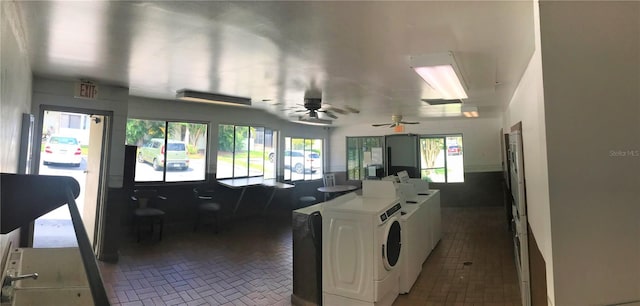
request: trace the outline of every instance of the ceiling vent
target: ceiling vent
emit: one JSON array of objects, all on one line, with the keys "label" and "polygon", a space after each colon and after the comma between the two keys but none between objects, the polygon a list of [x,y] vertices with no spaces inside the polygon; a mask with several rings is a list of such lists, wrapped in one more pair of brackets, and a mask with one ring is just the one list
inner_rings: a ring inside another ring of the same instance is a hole
[{"label": "ceiling vent", "polygon": [[456,104],[461,104],[463,100],[459,99],[420,99],[424,102],[430,105],[437,105]]},{"label": "ceiling vent", "polygon": [[176,92],[176,99],[186,101],[197,102],[201,102],[215,104],[235,106],[251,106],[251,99],[243,97],[232,96],[203,92],[196,91],[185,89],[181,89]]}]

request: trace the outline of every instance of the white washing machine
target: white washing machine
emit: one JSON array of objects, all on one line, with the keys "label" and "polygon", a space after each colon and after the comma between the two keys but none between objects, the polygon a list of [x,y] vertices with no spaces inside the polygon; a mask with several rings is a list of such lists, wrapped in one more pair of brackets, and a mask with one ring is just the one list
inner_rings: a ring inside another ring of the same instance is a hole
[{"label": "white washing machine", "polygon": [[426,244],[422,243],[429,237],[425,237],[424,230],[426,223],[422,216],[424,208],[420,205],[414,204],[412,205],[403,205],[401,215],[399,219],[402,227],[402,233],[403,249],[401,253],[399,286],[400,294],[408,293],[417,279],[422,270],[422,258],[423,248],[426,248]]},{"label": "white washing machine", "polygon": [[323,248],[322,252],[323,286],[323,299],[324,305],[337,305],[341,306],[358,305],[391,305],[399,293],[399,271],[401,250],[401,226],[399,220],[401,206],[398,198],[380,198],[357,196],[346,202],[326,207],[323,213]]}]

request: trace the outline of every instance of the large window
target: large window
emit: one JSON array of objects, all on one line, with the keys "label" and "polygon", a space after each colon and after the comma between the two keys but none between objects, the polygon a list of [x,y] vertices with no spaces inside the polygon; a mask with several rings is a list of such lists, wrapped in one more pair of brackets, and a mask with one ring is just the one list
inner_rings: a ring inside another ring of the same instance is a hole
[{"label": "large window", "polygon": [[262,127],[227,125],[219,125],[218,140],[217,169],[216,175],[218,179],[258,176],[264,176],[264,178],[275,178],[275,155],[277,131]]},{"label": "large window", "polygon": [[323,139],[311,139],[286,137],[285,139],[284,166],[284,179],[293,181],[300,180],[306,180],[321,179],[323,175]]},{"label": "large window", "polygon": [[383,152],[383,143],[384,139],[381,135],[374,137],[347,137],[347,180],[362,180],[384,171]]},{"label": "large window", "polygon": [[464,182],[463,148],[462,135],[457,133],[457,135],[435,136],[422,136],[420,139],[421,163],[421,177],[432,182],[452,183],[455,182]]},{"label": "large window", "polygon": [[207,128],[207,123],[180,122],[172,121],[131,119],[127,119],[126,133],[126,144],[138,146],[135,182],[165,182],[198,181],[205,180],[206,170]]}]

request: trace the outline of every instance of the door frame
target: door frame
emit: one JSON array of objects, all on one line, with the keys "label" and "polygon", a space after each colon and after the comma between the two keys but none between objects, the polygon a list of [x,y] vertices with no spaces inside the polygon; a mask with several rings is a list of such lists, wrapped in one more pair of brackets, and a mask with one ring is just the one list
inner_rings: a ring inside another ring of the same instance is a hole
[{"label": "door frame", "polygon": [[[113,127],[113,111],[86,108],[41,104],[38,113],[39,117],[36,123],[36,128],[34,140],[34,149],[34,173],[39,173],[40,169],[41,148],[42,142],[42,136],[45,111],[63,112],[78,113],[90,115],[100,115],[105,117],[104,121],[102,141],[101,163],[99,173],[98,196],[96,200],[96,217],[93,246],[94,254],[100,254],[103,249],[105,224],[104,219],[106,211],[107,195],[107,169],[109,169],[111,146],[111,138]],[[28,232],[29,240],[29,248],[33,243],[33,238],[34,232],[33,221]]]}]

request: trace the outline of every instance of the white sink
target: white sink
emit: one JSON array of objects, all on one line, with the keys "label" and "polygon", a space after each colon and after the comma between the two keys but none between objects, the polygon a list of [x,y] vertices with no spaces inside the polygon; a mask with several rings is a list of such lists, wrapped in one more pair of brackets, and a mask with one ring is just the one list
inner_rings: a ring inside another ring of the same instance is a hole
[{"label": "white sink", "polygon": [[13,301],[12,305],[30,305],[67,306],[80,305],[84,306],[89,305],[93,305],[93,300],[89,288],[83,288],[79,287],[77,288],[39,288],[15,290],[13,296]]},{"label": "white sink", "polygon": [[[14,283],[15,290],[26,288],[54,288],[77,287],[89,287],[88,282],[78,248],[19,248],[10,255],[10,259],[7,269],[15,269],[18,275],[22,275],[34,273],[38,273],[38,279],[29,279],[19,280]],[[15,266],[11,265],[15,262]]]},{"label": "white sink", "polygon": [[11,296],[12,305],[93,305],[93,301],[79,249],[75,248],[23,248],[13,249],[9,256],[6,271],[12,275],[26,275],[34,273],[38,274],[37,280],[30,278],[14,281]]}]

